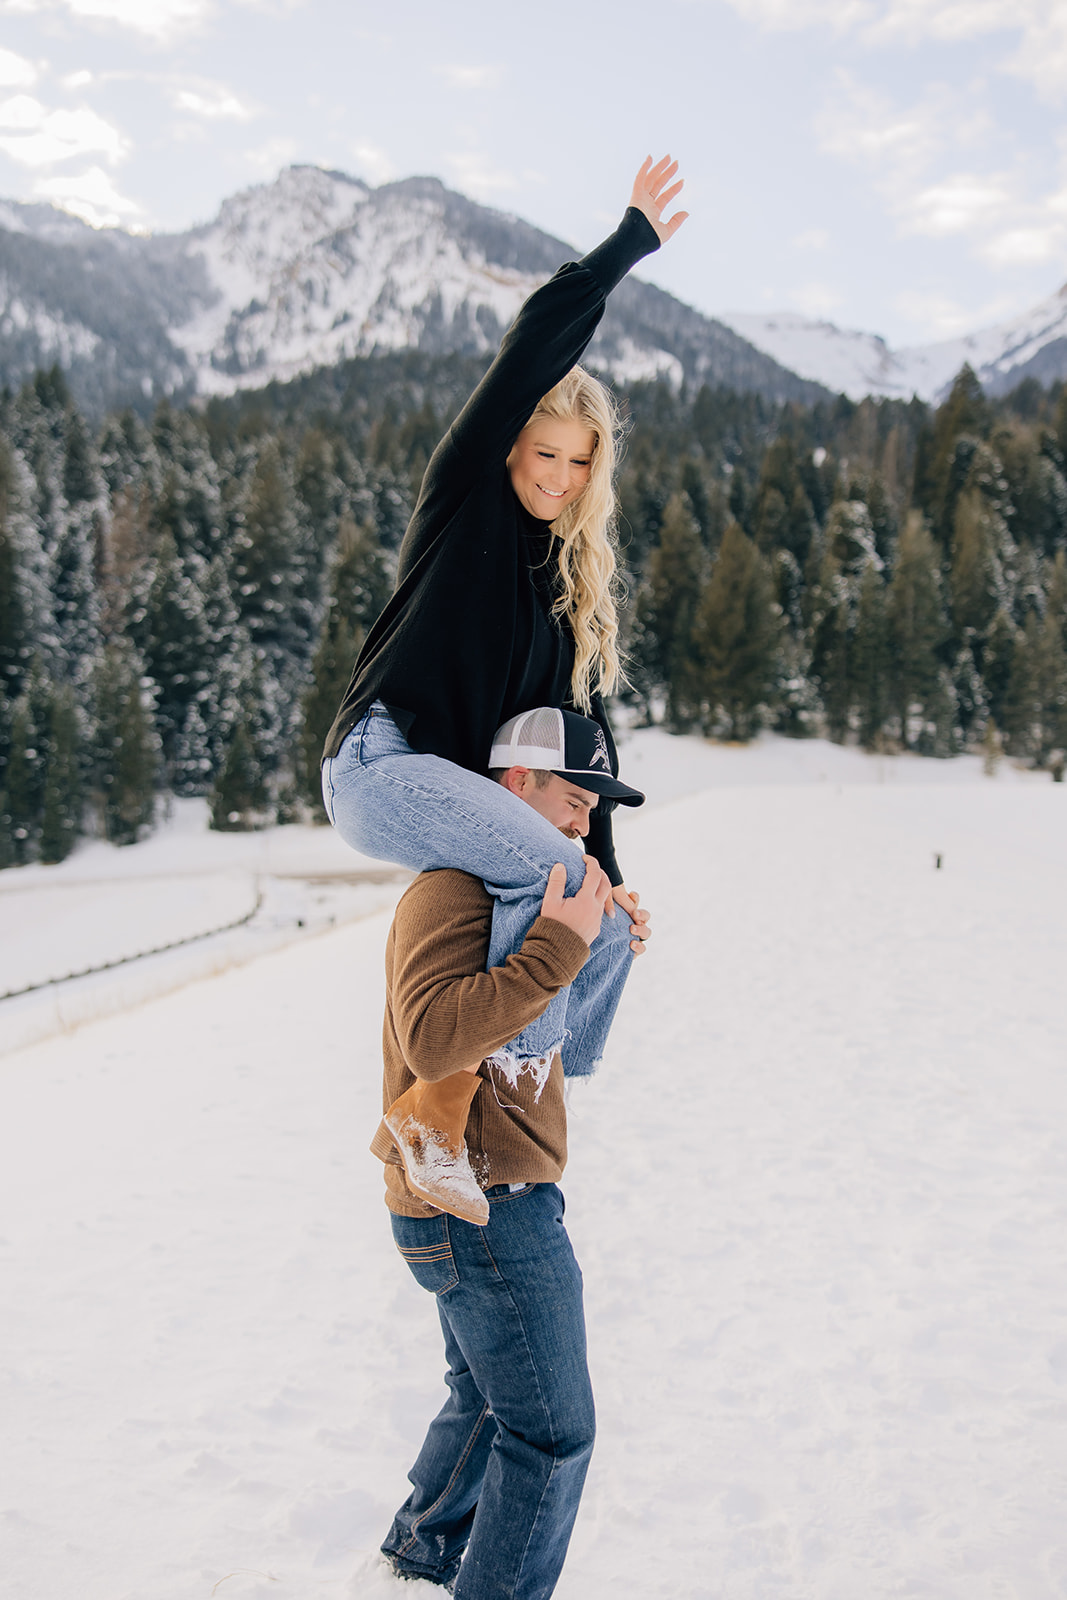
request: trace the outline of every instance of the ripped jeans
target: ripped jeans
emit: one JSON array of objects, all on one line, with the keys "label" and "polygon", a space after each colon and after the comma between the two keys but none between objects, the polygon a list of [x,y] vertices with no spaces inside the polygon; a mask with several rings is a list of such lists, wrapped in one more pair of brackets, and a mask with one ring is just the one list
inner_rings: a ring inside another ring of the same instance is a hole
[{"label": "ripped jeans", "polygon": [[[562,860],[567,867],[567,894],[576,893],[585,874],[580,849],[528,805],[495,782],[434,755],[414,753],[383,706],[378,701],[350,731],[336,756],[323,762],[323,800],[331,823],[350,846],[365,855],[394,862],[415,871],[455,868],[481,878],[495,901],[487,968],[500,966],[519,949],[540,908],[551,866]],[[550,1000],[543,1014],[492,1060],[507,1078],[520,1069],[546,1073],[554,1055],[560,1051],[566,1076],[585,1076],[597,1069],[632,961],[630,917],[619,907],[614,918],[605,916],[590,957],[572,985]]]}]

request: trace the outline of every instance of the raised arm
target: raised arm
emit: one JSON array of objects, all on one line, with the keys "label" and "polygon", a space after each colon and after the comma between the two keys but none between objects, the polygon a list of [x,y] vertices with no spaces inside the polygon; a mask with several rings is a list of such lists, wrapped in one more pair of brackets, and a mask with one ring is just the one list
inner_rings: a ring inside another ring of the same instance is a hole
[{"label": "raised arm", "polygon": [[566,264],[525,302],[504,339],[498,355],[451,428],[446,444],[450,442],[473,470],[479,472],[502,462],[541,398],[580,360],[602,317],[608,294],[640,258],[659,248],[659,235],[643,210],[630,207],[616,231],[584,259]]},{"label": "raised arm", "polygon": [[669,155],[654,163],[648,156],[634,180],[629,207],[617,231],[577,263],[569,263],[527,300],[504,340],[499,355],[450,430],[451,443],[477,468],[505,457],[539,401],[582,356],[602,316],[606,298],[636,262],[670,239],[688,215],[678,211],[664,221],[664,214],[684,185],[677,177],[678,165]]}]

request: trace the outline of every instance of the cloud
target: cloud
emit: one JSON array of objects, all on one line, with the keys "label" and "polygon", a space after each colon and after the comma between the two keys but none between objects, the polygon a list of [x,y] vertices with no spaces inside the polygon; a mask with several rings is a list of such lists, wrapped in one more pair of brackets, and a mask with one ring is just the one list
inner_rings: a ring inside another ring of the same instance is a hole
[{"label": "cloud", "polygon": [[825,282],[813,281],[790,290],[786,297],[789,304],[797,310],[808,316],[816,318],[828,318],[841,303],[841,295]]},{"label": "cloud", "polygon": [[976,327],[986,327],[1003,320],[1019,309],[1013,297],[1009,295],[993,299],[978,307],[958,302],[939,292],[904,290],[894,297],[893,304],[896,311],[917,330],[919,341],[923,343],[952,338],[973,332]]},{"label": "cloud", "polygon": [[283,168],[293,163],[297,158],[299,148],[296,141],[282,136],[268,140],[263,144],[243,152],[243,158],[253,170],[259,171],[272,178]]},{"label": "cloud", "polygon": [[439,66],[434,70],[447,81],[452,87],[464,90],[480,89],[495,86],[499,81],[502,74],[500,67],[495,65],[468,65],[453,64]]},{"label": "cloud", "polygon": [[99,154],[112,163],[119,161],[128,151],[130,145],[118,129],[87,107],[70,110],[48,110],[30,95],[18,95],[0,104],[0,148],[14,160],[25,166],[41,167],[89,154]]},{"label": "cloud", "polygon": [[172,102],[178,110],[210,120],[229,119],[239,121],[250,121],[257,113],[252,107],[223,85],[204,82],[193,84],[171,84],[170,91]]},{"label": "cloud", "polygon": [[94,227],[108,227],[131,222],[144,215],[143,208],[116,189],[110,176],[97,165],[79,174],[59,175],[37,180],[33,187],[35,194],[80,217]]},{"label": "cloud", "polygon": [[881,14],[869,28],[869,37],[874,41],[897,37],[912,45],[931,39],[952,42],[971,40],[991,33],[1017,29],[1028,24],[1027,13],[1056,9],[1045,0],[989,0],[890,0],[880,8]]},{"label": "cloud", "polygon": [[479,152],[447,153],[443,159],[451,180],[464,193],[479,199],[486,199],[493,194],[514,189],[516,179],[509,173],[494,169],[488,159]]},{"label": "cloud", "polygon": [[897,107],[888,97],[841,68],[835,76],[835,90],[814,121],[820,148],[852,163],[869,162],[896,171],[920,172],[945,141],[944,125],[958,107],[943,105],[943,91],[927,92],[925,98],[906,108]]},{"label": "cloud", "polygon": [[352,149],[352,154],[360,175],[373,185],[378,185],[391,181],[396,175],[396,170],[387,153],[379,147],[363,142],[355,145]]},{"label": "cloud", "polygon": [[1024,227],[1009,229],[985,242],[981,248],[981,254],[996,266],[1008,267],[1041,262],[1064,253],[1065,225],[1052,223],[1042,227]]},{"label": "cloud", "polygon": [[1011,203],[1010,192],[999,177],[985,178],[963,173],[926,188],[911,197],[907,205],[908,214],[905,224],[908,231],[927,234],[935,237],[970,231],[984,226],[1002,214]]},{"label": "cloud", "polygon": [[802,251],[810,251],[819,252],[825,250],[830,245],[830,236],[827,230],[818,227],[806,229],[789,240],[793,248]]},{"label": "cloud", "polygon": [[31,62],[9,50],[0,47],[0,87],[23,89],[32,87],[37,79],[38,73],[36,68]]},{"label": "cloud", "polygon": [[896,44],[915,49],[931,41],[956,45],[997,34],[1013,35],[1018,44],[1013,52],[1005,51],[995,69],[1024,78],[1049,99],[1060,100],[1067,91],[1067,4],[1062,0],[726,0],[736,13],[767,31],[794,31],[823,26],[838,34],[851,33],[867,49]]},{"label": "cloud", "polygon": [[0,10],[18,14],[31,14],[64,9],[74,17],[94,21],[110,22],[146,35],[159,41],[169,40],[176,33],[203,22],[212,8],[211,0],[2,0]]},{"label": "cloud", "polygon": [[828,25],[840,33],[875,19],[879,8],[869,0],[727,0],[734,10],[745,19],[772,31],[798,31],[811,26]]}]

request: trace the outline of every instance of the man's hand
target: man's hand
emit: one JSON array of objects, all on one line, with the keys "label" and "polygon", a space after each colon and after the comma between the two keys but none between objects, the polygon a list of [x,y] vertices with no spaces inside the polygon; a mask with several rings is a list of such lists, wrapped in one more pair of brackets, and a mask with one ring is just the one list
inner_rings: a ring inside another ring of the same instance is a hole
[{"label": "man's hand", "polygon": [[566,896],[566,867],[558,862],[551,870],[541,909],[541,915],[561,922],[572,929],[590,947],[600,932],[601,920],[612,899],[612,887],[606,874],[592,856],[584,855],[585,875],[582,886],[574,896]]},{"label": "man's hand", "polygon": [[670,184],[678,170],[678,163],[668,155],[653,165],[651,156],[647,157],[635,179],[630,205],[643,213],[652,225],[662,245],[668,241],[688,217],[688,212],[678,211],[665,222],[661,220],[661,214],[683,188],[683,180]]},{"label": "man's hand", "polygon": [[639,907],[639,895],[626,889],[624,885],[618,885],[612,890],[614,901],[631,916],[631,933],[635,936],[631,942],[630,947],[635,956],[644,953],[645,943],[651,936],[650,915],[648,911]]}]

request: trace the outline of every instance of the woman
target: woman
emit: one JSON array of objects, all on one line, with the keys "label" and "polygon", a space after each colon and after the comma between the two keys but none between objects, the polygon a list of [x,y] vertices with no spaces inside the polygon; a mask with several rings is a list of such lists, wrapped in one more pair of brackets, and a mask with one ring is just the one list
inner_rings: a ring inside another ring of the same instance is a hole
[{"label": "woman", "polygon": [[[539,910],[550,869],[559,859],[558,831],[485,775],[493,734],[508,718],[537,705],[577,709],[600,723],[613,774],[619,767],[601,698],[619,683],[611,524],[616,419],[608,391],[576,365],[603,315],[607,295],[638,260],[671,238],[687,214],[660,217],[681,188],[675,161],[644,162],[635,181],[630,206],[617,232],[578,263],[568,263],[524,304],[491,368],[433,454],[400,553],[396,591],[365,640],[350,685],[325,745],[322,793],[332,823],[355,850],[420,870],[453,866],[483,878],[495,901],[488,966],[500,965],[518,948]],[[544,1074],[558,1050],[569,1075],[591,1073],[600,1057],[629,962],[628,924],[617,917],[572,988],[493,1060],[512,1082],[521,1070]],[[614,899],[630,916],[638,950],[646,918],[626,890],[612,847],[609,803],[601,802],[591,820],[587,848],[611,879]],[[577,892],[584,868],[576,855],[568,867],[568,893]]]}]

